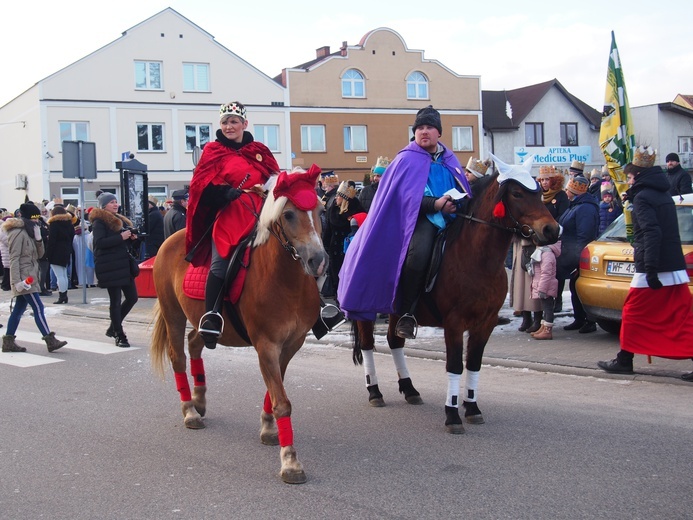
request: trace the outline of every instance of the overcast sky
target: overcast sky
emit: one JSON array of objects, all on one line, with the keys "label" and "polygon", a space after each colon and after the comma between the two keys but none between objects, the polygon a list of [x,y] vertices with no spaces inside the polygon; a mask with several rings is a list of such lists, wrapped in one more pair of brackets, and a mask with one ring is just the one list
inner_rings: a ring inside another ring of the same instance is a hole
[{"label": "overcast sky", "polygon": [[[258,1],[208,0],[120,0],[116,2],[65,0],[61,2],[5,2],[0,19],[0,43],[3,77],[0,83],[0,107],[42,79],[120,37],[122,33],[169,6],[215,37],[216,41],[272,78],[287,68],[313,59],[317,48],[329,45],[334,52],[345,40],[350,45],[356,45],[365,33],[379,27],[388,27],[399,33],[410,49],[425,51],[424,58],[438,60],[458,75],[480,75],[483,90],[513,89],[557,78],[572,93],[599,111],[603,105],[611,30],[615,31],[631,107],[672,101],[677,94],[693,94],[693,38],[689,29],[690,3],[678,0],[616,2],[581,0],[565,7],[554,1],[497,1],[443,0],[436,2],[401,0],[352,0],[348,2],[265,0]],[[615,11],[619,3],[626,12]]]}]

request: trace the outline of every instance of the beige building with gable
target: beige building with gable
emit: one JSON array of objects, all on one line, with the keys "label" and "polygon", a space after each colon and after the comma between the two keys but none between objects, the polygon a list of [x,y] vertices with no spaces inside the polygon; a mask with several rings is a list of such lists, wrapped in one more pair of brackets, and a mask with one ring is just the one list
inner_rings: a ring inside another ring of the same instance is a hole
[{"label": "beige building with gable", "polygon": [[317,48],[316,59],[292,68],[284,69],[280,78],[282,85],[288,89],[291,120],[291,138],[294,165],[306,167],[314,163],[326,171],[335,170],[341,179],[363,180],[379,156],[387,156],[392,159],[409,141],[416,111],[430,104],[441,112],[443,129],[442,142],[453,150],[462,164],[466,164],[469,157],[482,155],[482,128],[480,76],[461,76],[435,60],[425,59],[423,50],[410,50],[400,35],[390,28],[378,28],[367,33],[356,46],[345,42],[337,52],[331,52],[329,47]]},{"label": "beige building with gable", "polygon": [[115,164],[125,152],[133,153],[138,161],[147,165],[149,192],[161,200],[188,184],[192,175],[194,147],[216,138],[219,105],[234,100],[241,100],[248,108],[249,131],[271,148],[281,168],[290,168],[288,98],[285,88],[215,41],[214,37],[171,8],[167,8],[124,32],[120,38],[59,71],[41,80],[0,109],[0,184],[0,206],[13,210],[27,198],[36,202],[57,197],[76,205],[79,198],[79,179],[63,179],[62,141],[79,140],[96,143],[97,179],[84,182],[85,206],[94,205],[96,189],[112,191],[120,197],[119,174]]}]

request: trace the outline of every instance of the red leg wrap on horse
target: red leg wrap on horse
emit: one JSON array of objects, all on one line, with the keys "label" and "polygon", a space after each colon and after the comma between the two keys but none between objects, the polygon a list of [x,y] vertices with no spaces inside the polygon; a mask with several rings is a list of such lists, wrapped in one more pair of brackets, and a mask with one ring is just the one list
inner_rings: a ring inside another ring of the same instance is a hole
[{"label": "red leg wrap on horse", "polygon": [[192,401],[191,392],[187,375],[184,371],[183,373],[174,373],[177,389],[180,394],[181,401]]},{"label": "red leg wrap on horse", "polygon": [[290,446],[293,445],[293,431],[291,421],[291,416],[281,417],[276,419],[277,426],[278,430],[278,435],[280,447]]},{"label": "red leg wrap on horse", "polygon": [[197,359],[190,359],[191,374],[193,379],[194,386],[204,386],[206,383],[204,364],[202,358]]},{"label": "red leg wrap on horse", "polygon": [[263,411],[268,414],[272,414],[273,410],[271,400],[269,393],[270,392],[266,392],[265,399],[264,397]]}]

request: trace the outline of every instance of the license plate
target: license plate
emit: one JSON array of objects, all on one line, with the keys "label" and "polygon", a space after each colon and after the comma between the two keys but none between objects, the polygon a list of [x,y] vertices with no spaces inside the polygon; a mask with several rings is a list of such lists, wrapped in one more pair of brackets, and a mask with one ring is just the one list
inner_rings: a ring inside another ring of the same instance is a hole
[{"label": "license plate", "polygon": [[607,274],[611,275],[624,276],[632,277],[635,273],[635,266],[633,262],[628,262],[608,261],[607,264]]}]

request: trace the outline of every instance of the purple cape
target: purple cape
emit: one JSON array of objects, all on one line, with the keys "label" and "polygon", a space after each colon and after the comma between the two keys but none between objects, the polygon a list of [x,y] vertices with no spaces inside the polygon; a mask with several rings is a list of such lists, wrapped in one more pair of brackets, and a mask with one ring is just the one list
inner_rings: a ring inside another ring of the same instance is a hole
[{"label": "purple cape", "polygon": [[[412,141],[409,145],[399,152],[383,175],[367,217],[355,236],[346,253],[343,265],[339,273],[338,302],[349,319],[374,321],[378,313],[394,313],[396,308],[396,292],[401,270],[418,216],[432,160],[428,152]],[[452,152],[445,148],[441,160],[463,189],[471,196],[471,190],[458,160]]]}]

